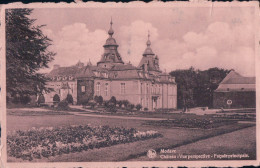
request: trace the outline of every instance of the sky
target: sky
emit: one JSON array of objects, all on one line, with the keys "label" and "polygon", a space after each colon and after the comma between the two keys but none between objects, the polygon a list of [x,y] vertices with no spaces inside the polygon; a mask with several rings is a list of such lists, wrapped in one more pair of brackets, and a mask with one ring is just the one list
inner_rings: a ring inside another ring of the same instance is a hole
[{"label": "sky", "polygon": [[50,63],[50,69],[42,70],[46,72],[50,71],[55,63],[64,66],[70,66],[75,64],[79,61],[86,63],[90,60],[94,65],[100,60],[104,50],[103,46],[108,36],[107,32],[109,29],[111,16],[113,20],[114,37],[119,45],[118,49],[125,64],[129,62],[136,66],[139,64],[146,46],[148,30],[150,33],[151,47],[154,53],[158,56],[161,70],[169,72],[178,69],[186,69],[192,66],[197,69],[204,70],[212,67],[216,67],[228,69],[233,69],[245,76],[255,76],[255,35],[254,8],[248,7],[216,7],[212,8],[206,7],[184,7],[180,8],[176,7],[160,8],[153,7],[153,8],[76,8],[64,8],[34,9],[31,18],[37,19],[35,24],[40,25],[47,25],[42,29],[44,34],[53,40],[53,45],[48,49],[57,53],[54,61]]}]

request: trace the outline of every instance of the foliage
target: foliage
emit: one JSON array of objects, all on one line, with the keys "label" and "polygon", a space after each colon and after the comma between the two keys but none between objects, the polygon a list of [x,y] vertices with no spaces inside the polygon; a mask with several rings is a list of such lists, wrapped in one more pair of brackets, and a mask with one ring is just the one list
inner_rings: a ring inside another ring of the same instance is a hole
[{"label": "foliage", "polygon": [[133,110],[135,106],[134,104],[128,104],[127,109],[129,110]]},{"label": "foliage", "polygon": [[88,97],[83,97],[81,100],[81,104],[84,106],[86,106],[90,100],[90,98]]},{"label": "foliage", "polygon": [[109,101],[104,101],[103,103],[105,107],[108,107],[109,105]]},{"label": "foliage", "polygon": [[142,105],[141,104],[137,104],[136,107],[136,108],[139,112],[142,108]]},{"label": "foliage", "polygon": [[118,101],[117,102],[117,103],[120,109],[122,107],[123,103],[123,102],[124,101],[120,100]]},{"label": "foliage", "polygon": [[37,101],[38,105],[45,103],[45,99],[43,95],[42,94],[40,95],[39,96]]},{"label": "foliage", "polygon": [[21,8],[19,9],[7,9],[6,12],[6,87],[7,94],[12,98],[18,95],[21,97],[24,95],[35,95],[40,94],[44,91],[48,92],[52,90],[46,87],[47,77],[43,74],[39,73],[39,70],[43,68],[48,68],[48,64],[53,60],[55,53],[48,51],[48,47],[51,45],[51,41],[48,37],[43,34],[41,30],[44,25],[35,26],[35,19],[31,19],[30,16],[32,12],[32,9]]},{"label": "foliage", "polygon": [[91,106],[91,107],[93,110],[96,105],[96,102],[94,100],[90,100],[87,105]]},{"label": "foliage", "polygon": [[69,104],[73,104],[73,98],[71,94],[68,94],[66,98],[66,100]]},{"label": "foliage", "polygon": [[53,98],[53,101],[57,103],[58,102],[60,102],[60,98],[58,94],[55,94]]},{"label": "foliage", "polygon": [[106,111],[114,113],[118,112],[117,111],[117,109],[115,104],[109,102],[107,108],[106,106]]},{"label": "foliage", "polygon": [[178,118],[180,119],[169,120],[153,121],[149,121],[144,125],[162,126],[169,128],[170,127],[177,127],[192,128],[209,129],[215,128],[226,125],[231,124],[237,123],[237,121],[233,121],[225,119],[210,119],[186,118]]},{"label": "foliage", "polygon": [[116,105],[117,102],[115,97],[113,96],[112,96],[109,101],[111,103],[115,105]]},{"label": "foliage", "polygon": [[178,70],[170,72],[170,75],[175,77],[175,80],[178,86],[177,89],[177,104],[178,108],[185,108],[198,107],[205,106],[212,107],[213,105],[213,93],[215,89],[217,89],[218,85],[225,77],[229,72],[229,70],[222,69],[216,68],[211,68],[207,70],[204,71],[196,70],[192,67],[186,70]]},{"label": "foliage", "polygon": [[103,97],[101,96],[95,96],[94,99],[94,101],[100,105],[102,105],[103,101]]},{"label": "foliage", "polygon": [[31,100],[30,95],[22,95],[20,98],[20,102],[23,104],[28,104]]},{"label": "foliage", "polygon": [[8,156],[19,158],[30,161],[34,159],[48,158],[48,157],[71,153],[85,151],[97,148],[102,148],[118,144],[127,143],[159,137],[162,135],[155,131],[150,131],[142,132],[138,131],[134,128],[128,129],[117,127],[112,128],[108,126],[98,126],[96,127],[88,125],[82,126],[80,125],[78,126],[61,127],[53,128],[54,127],[36,129],[36,128],[31,129],[27,131],[18,131],[11,135],[7,135],[7,152]]},{"label": "foliage", "polygon": [[146,107],[145,106],[144,111],[148,111],[148,108]]},{"label": "foliage", "polygon": [[68,102],[66,100],[62,100],[64,101],[59,102],[57,108],[58,111],[62,110],[60,111],[64,110],[68,110],[69,109]]},{"label": "foliage", "polygon": [[130,102],[127,100],[123,100],[123,104],[125,108],[127,107]]}]

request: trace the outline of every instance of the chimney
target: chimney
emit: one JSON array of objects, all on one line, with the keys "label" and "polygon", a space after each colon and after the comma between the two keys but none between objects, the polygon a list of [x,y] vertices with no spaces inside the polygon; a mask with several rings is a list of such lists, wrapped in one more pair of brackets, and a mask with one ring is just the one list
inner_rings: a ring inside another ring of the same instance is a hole
[{"label": "chimney", "polygon": [[53,66],[53,69],[57,69],[60,68],[60,65],[56,64]]}]

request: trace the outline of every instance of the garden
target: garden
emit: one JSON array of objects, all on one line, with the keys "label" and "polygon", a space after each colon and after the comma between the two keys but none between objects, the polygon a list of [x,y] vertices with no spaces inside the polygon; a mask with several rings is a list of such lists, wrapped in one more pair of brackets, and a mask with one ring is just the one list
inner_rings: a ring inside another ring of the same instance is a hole
[{"label": "garden", "polygon": [[203,118],[181,118],[177,119],[166,120],[156,121],[148,121],[142,125],[149,125],[165,127],[171,128],[172,127],[176,127],[191,128],[208,129],[217,128],[226,125],[237,123],[237,121],[228,120],[224,119],[220,119],[208,118],[207,119]]},{"label": "garden", "polygon": [[85,151],[97,148],[102,148],[112,146],[118,144],[123,144],[143,140],[159,137],[163,136],[156,131],[138,131],[134,128],[126,129],[122,127],[97,126],[85,125],[77,125],[79,126],[55,127],[33,128],[26,131],[16,131],[12,133],[7,136],[7,150],[8,156],[30,161],[34,159],[48,158],[53,156],[72,153],[78,152]]}]

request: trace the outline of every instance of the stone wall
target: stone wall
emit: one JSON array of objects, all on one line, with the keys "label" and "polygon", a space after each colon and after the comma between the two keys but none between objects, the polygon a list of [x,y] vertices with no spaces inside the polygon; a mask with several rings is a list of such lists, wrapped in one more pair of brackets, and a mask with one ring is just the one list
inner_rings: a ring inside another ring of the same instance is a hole
[{"label": "stone wall", "polygon": [[[216,108],[255,108],[256,106],[256,92],[250,91],[238,92],[232,91],[234,92],[214,92],[213,97],[213,107]],[[232,100],[232,104],[230,105],[226,104],[228,100]]]}]

